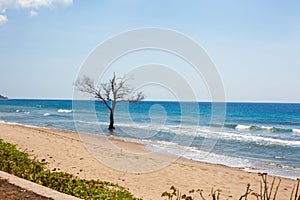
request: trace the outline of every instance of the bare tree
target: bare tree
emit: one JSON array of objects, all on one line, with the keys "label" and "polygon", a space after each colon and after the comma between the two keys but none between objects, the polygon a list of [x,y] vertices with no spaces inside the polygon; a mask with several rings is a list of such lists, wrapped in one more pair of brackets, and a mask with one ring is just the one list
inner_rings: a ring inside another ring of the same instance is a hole
[{"label": "bare tree", "polygon": [[111,132],[114,128],[115,130],[114,123],[114,115],[115,107],[117,103],[122,101],[125,102],[137,102],[143,100],[145,97],[143,93],[141,92],[134,94],[132,90],[128,85],[127,83],[127,79],[123,78],[117,78],[114,72],[112,80],[111,78],[107,83],[102,83],[98,85],[95,85],[93,80],[86,76],[85,75],[82,79],[78,79],[74,84],[75,88],[80,91],[84,93],[91,94],[101,102],[103,102],[106,106],[110,112],[110,123],[108,128]]}]

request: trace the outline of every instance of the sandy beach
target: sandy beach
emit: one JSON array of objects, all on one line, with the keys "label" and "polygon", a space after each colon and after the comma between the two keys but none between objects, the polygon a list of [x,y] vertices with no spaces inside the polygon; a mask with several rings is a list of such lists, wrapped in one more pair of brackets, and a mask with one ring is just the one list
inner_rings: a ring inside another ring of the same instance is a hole
[{"label": "sandy beach", "polygon": [[[203,189],[206,196],[208,196],[212,187],[221,189],[221,199],[238,199],[244,192],[248,183],[254,191],[259,191],[259,185],[260,177],[255,173],[246,172],[236,168],[198,162],[180,158],[178,159],[168,156],[147,151],[142,144],[127,141],[124,139],[87,134],[79,134],[75,132],[51,129],[30,127],[10,124],[0,123],[0,138],[9,143],[16,144],[18,149],[25,151],[39,160],[45,160],[49,169],[55,171],[63,171],[71,173],[81,178],[90,179],[98,179],[113,182],[125,187],[137,197],[156,200],[161,199],[161,194],[166,191],[173,185],[183,193],[187,192],[191,189]],[[296,180],[281,178],[282,181],[278,193],[278,200],[288,199]],[[101,157],[105,158],[100,162],[97,158]],[[141,162],[139,170],[137,164]]]}]

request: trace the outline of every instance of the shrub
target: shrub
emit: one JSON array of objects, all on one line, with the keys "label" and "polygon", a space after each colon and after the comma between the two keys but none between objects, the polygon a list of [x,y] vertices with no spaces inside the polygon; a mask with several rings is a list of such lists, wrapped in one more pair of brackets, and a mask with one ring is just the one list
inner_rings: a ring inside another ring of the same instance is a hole
[{"label": "shrub", "polygon": [[34,159],[30,159],[29,155],[16,149],[15,145],[9,143],[3,142],[0,138],[0,170],[4,171],[17,176],[61,192],[81,198],[86,199],[106,199],[115,200],[119,199],[132,200],[136,200],[136,198],[127,190],[119,185],[108,182],[97,180],[90,180],[80,179],[70,174],[63,172],[52,172],[49,170],[45,170],[43,163],[39,162]]},{"label": "shrub", "polygon": [[[261,176],[260,188],[260,192],[255,192],[250,188],[250,184],[247,185],[246,190],[244,194],[240,196],[239,200],[247,200],[250,195],[254,196],[257,200],[276,200],[277,195],[278,191],[281,181],[281,179],[279,179],[276,184],[276,178],[274,177],[272,182],[270,183],[267,182],[267,173],[259,173],[259,176]],[[198,190],[193,189],[189,191],[189,194],[182,194],[176,187],[172,186],[171,185],[170,190],[171,191],[166,191],[162,193],[161,197],[165,197],[169,200],[194,200],[198,199],[203,200],[209,200],[204,197],[202,189],[196,189]],[[300,200],[300,179],[297,179],[297,181],[292,190],[289,200]],[[221,190],[219,189],[215,190],[212,188],[209,196],[211,200],[221,200],[220,198]],[[195,198],[198,197],[200,198]]]}]

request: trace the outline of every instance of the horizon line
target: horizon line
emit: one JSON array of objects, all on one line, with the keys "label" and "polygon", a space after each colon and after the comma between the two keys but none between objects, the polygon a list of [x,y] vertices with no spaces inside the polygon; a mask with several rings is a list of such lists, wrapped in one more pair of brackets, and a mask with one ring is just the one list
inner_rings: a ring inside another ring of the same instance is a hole
[{"label": "horizon line", "polygon": [[[300,102],[294,101],[289,101],[291,102],[285,101],[240,101],[236,100],[220,101],[215,101],[215,102],[207,100],[202,100],[192,101],[188,100],[180,101],[175,100],[157,99],[145,99],[147,100],[142,100],[142,102],[181,102],[189,102],[208,103],[276,103],[281,104],[279,103],[286,104],[300,104]],[[9,98],[7,99],[3,99],[6,100],[74,100],[71,98]],[[78,99],[75,101],[84,101],[95,100],[97,99]]]}]

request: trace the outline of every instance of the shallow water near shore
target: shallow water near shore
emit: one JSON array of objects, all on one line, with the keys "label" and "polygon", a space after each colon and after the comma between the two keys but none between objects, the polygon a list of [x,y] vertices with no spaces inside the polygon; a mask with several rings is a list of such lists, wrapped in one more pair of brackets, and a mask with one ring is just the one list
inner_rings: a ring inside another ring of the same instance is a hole
[{"label": "shallow water near shore", "polygon": [[[267,172],[271,174],[289,178],[300,178],[300,104],[256,103],[226,103],[227,111],[224,124],[212,124],[211,119],[212,107],[211,103],[197,103],[200,112],[195,112],[191,103],[149,101],[130,104],[119,103],[115,115],[116,126],[115,135],[121,137],[131,138],[146,145],[146,149],[185,157],[190,159],[241,168],[248,171],[259,172]],[[108,122],[108,113],[104,105],[93,101],[80,101],[74,109],[71,100],[0,100],[0,120],[4,123],[17,123],[32,126],[47,127],[100,134],[110,134],[107,130]],[[208,153],[202,146],[205,139],[210,139],[216,142]],[[97,113],[92,112],[85,105],[91,104]],[[182,103],[186,109],[182,112]],[[75,114],[80,117],[74,118]],[[199,118],[199,122],[194,119]]]}]

